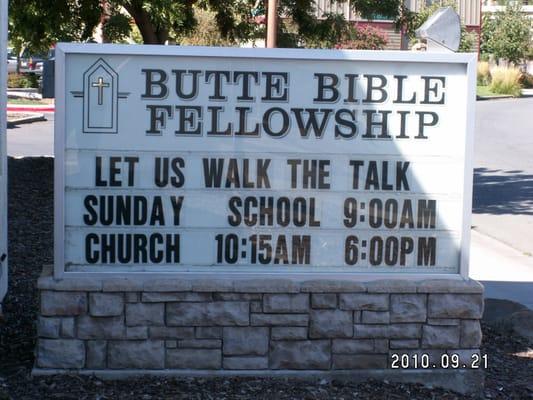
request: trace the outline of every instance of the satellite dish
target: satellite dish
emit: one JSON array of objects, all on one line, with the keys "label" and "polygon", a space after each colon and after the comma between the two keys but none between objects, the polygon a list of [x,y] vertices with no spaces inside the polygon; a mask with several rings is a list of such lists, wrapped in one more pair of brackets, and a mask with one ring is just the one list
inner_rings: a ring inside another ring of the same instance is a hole
[{"label": "satellite dish", "polygon": [[[421,27],[416,30],[416,36],[419,38],[428,40],[428,50],[438,51],[444,48],[456,52],[459,48],[461,32],[461,23],[459,15],[450,7],[446,7],[444,8],[440,8],[432,15],[428,19]],[[439,46],[430,46],[434,44]]]}]

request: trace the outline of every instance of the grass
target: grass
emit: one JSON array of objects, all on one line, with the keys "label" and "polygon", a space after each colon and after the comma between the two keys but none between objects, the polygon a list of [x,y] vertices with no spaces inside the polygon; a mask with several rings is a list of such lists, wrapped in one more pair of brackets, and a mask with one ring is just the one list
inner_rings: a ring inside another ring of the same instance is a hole
[{"label": "grass", "polygon": [[479,85],[477,87],[477,95],[479,96],[486,97],[499,96],[498,94],[494,93],[491,91],[489,86]]},{"label": "grass", "polygon": [[44,100],[38,99],[18,98],[8,98],[8,104],[25,105],[48,105],[53,103],[53,99],[42,99]]},{"label": "grass", "polygon": [[512,95],[514,97],[519,97],[521,93],[520,79],[521,73],[518,68],[508,68],[496,67],[491,70],[491,77],[490,90],[495,93],[508,95]]}]

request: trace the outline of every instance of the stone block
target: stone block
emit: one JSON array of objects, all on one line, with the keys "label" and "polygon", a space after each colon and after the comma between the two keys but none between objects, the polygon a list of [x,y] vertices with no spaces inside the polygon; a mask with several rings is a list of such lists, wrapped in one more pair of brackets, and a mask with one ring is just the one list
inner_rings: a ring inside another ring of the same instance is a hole
[{"label": "stone block", "polygon": [[264,355],[268,352],[269,334],[269,329],[261,327],[241,327],[237,328],[233,327],[227,327],[223,329],[223,351],[224,355]]},{"label": "stone block", "polygon": [[422,324],[415,324],[412,323],[408,324],[389,324],[389,339],[411,339],[420,338],[422,334]]},{"label": "stone block", "polygon": [[374,350],[374,339],[334,339],[332,342],[332,353],[337,354],[359,354],[372,353]]},{"label": "stone block", "polygon": [[458,326],[436,326],[424,325],[423,328],[421,346],[423,348],[438,348],[442,349],[459,347],[460,337],[460,330]]},{"label": "stone block", "polygon": [[219,302],[195,303],[167,303],[167,325],[182,326],[226,326],[231,325],[244,326],[249,325],[249,302],[231,302],[221,301]]},{"label": "stone block", "polygon": [[330,368],[331,356],[331,348],[329,340],[307,340],[303,341],[271,341],[270,348],[270,368],[276,370],[282,369],[293,370],[325,370]]},{"label": "stone block", "polygon": [[309,317],[307,314],[251,314],[251,325],[254,326],[308,326]]},{"label": "stone block", "polygon": [[334,354],[332,357],[332,365],[333,369],[338,370],[365,369],[386,369],[387,367],[388,359],[387,355],[375,354],[371,355],[367,354],[347,355],[345,354]]},{"label": "stone block", "polygon": [[117,316],[122,315],[124,308],[124,297],[122,294],[110,293],[89,293],[89,311],[90,315],[98,317],[111,316]]},{"label": "stone block", "polygon": [[166,340],[165,343],[165,348],[170,349],[174,349],[178,347],[178,341],[176,340]]},{"label": "stone block", "polygon": [[328,280],[320,279],[318,280],[311,280],[302,282],[300,286],[300,291],[306,293],[304,292],[319,293],[362,293],[366,292],[366,288],[365,284],[357,281],[341,280]]},{"label": "stone block", "polygon": [[164,341],[160,340],[129,340],[127,341],[109,341],[107,347],[107,351],[108,367],[112,369],[164,369],[165,348]]},{"label": "stone block", "polygon": [[385,280],[381,280],[373,281],[366,283],[367,291],[369,293],[417,293],[417,283],[413,281],[409,281],[398,279],[387,279]]},{"label": "stone block", "polygon": [[61,318],[45,317],[40,316],[38,319],[37,328],[37,333],[38,337],[43,338],[58,338],[60,333]]},{"label": "stone block", "polygon": [[186,280],[178,278],[154,278],[156,279],[151,279],[144,282],[143,287],[143,292],[190,292],[192,289],[192,285],[191,281]]},{"label": "stone block", "polygon": [[102,317],[80,316],[77,321],[78,329],[78,337],[81,339],[120,339],[124,337],[125,333],[125,327],[123,317]]},{"label": "stone block", "polygon": [[463,348],[479,348],[481,344],[482,337],[482,333],[480,323],[478,320],[461,320],[460,347]]},{"label": "stone block", "polygon": [[272,327],[271,330],[271,340],[306,340],[308,337],[308,327]]},{"label": "stone block", "polygon": [[216,279],[210,278],[208,279],[195,279],[191,281],[192,287],[192,291],[197,292],[233,292],[233,280],[229,279]]},{"label": "stone block", "polygon": [[223,362],[223,368],[231,370],[262,370],[268,368],[268,357],[224,357]]},{"label": "stone block", "polygon": [[164,313],[165,307],[164,303],[128,303],[126,306],[126,326],[160,326],[164,325]]},{"label": "stone block", "polygon": [[358,310],[381,311],[387,311],[389,306],[389,295],[385,294],[348,293],[339,295],[339,308],[343,310]]},{"label": "stone block", "polygon": [[416,339],[421,337],[421,324],[397,324],[383,325],[377,324],[373,325],[355,324],[354,327],[354,338],[367,338],[412,339]]},{"label": "stone block", "polygon": [[433,318],[450,318],[473,319],[480,319],[483,311],[483,300],[482,295],[470,294],[430,294],[428,300],[428,317]]},{"label": "stone block", "polygon": [[149,327],[149,337],[153,339],[190,339],[194,338],[194,327],[157,327]]},{"label": "stone block", "polygon": [[362,312],[364,311],[353,311],[353,316],[354,324],[358,324],[361,323],[362,319]]},{"label": "stone block", "polygon": [[321,309],[335,309],[337,306],[337,294],[333,293],[312,293],[311,296],[311,304],[312,308]]},{"label": "stone block", "polygon": [[263,298],[263,311],[266,313],[304,313],[308,311],[309,307],[309,294],[265,294]]},{"label": "stone block", "polygon": [[148,327],[144,326],[135,326],[133,327],[126,327],[126,338],[129,339],[136,339],[138,340],[143,339],[147,339],[148,337]]},{"label": "stone block", "polygon": [[441,318],[428,318],[427,323],[427,324],[432,325],[451,325],[449,326],[459,325],[461,320],[457,319]]},{"label": "stone block", "polygon": [[75,316],[85,314],[87,310],[87,297],[85,292],[65,292],[43,291],[41,293],[41,316]]},{"label": "stone block", "polygon": [[253,313],[261,313],[263,309],[262,308],[262,302],[260,301],[251,301],[250,304],[250,311]]},{"label": "stone block", "polygon": [[39,339],[37,349],[37,363],[40,368],[75,368],[77,369],[85,367],[85,344],[82,340],[64,339]]},{"label": "stone block", "polygon": [[185,369],[210,369],[208,370],[220,369],[222,365],[221,358],[222,360],[221,351],[218,349],[184,349],[179,348],[175,349],[167,349],[166,354],[166,368]]},{"label": "stone block", "polygon": [[288,279],[252,279],[248,280],[235,280],[233,284],[235,292],[240,293],[298,293],[300,288],[298,283],[296,283]]},{"label": "stone block", "polygon": [[98,291],[102,290],[102,278],[90,278],[86,277],[82,278],[77,277],[75,278],[67,278],[58,280],[54,279],[51,271],[49,276],[43,276],[39,277],[37,284],[38,289],[42,290],[63,291],[72,291],[81,292]]},{"label": "stone block", "polygon": [[453,293],[460,294],[458,293],[473,294],[482,294],[484,289],[480,283],[474,280],[454,280],[435,279],[424,281],[418,284],[418,289],[416,290],[420,293]]},{"label": "stone block", "polygon": [[182,348],[205,349],[220,349],[222,346],[222,341],[219,339],[187,339],[183,340],[178,340],[178,347]]},{"label": "stone block", "polygon": [[310,338],[347,338],[353,336],[353,313],[349,311],[333,310],[312,310],[310,313],[310,327],[309,334]]},{"label": "stone block", "polygon": [[367,310],[360,312],[362,313],[361,322],[364,324],[389,324],[390,320],[390,313],[387,311],[365,311]]},{"label": "stone block", "polygon": [[426,304],[427,298],[425,294],[391,294],[391,305],[390,322],[394,323],[399,322],[426,322],[427,310]]},{"label": "stone block", "polygon": [[199,339],[221,339],[223,334],[223,332],[222,327],[196,327],[195,332],[195,337]]},{"label": "stone block", "polygon": [[125,295],[125,302],[128,303],[135,303],[140,302],[141,295],[139,294],[141,293],[133,292],[126,292]]},{"label": "stone block", "polygon": [[60,336],[64,338],[75,338],[75,319],[72,317],[68,318],[62,318],[61,323],[60,332]]},{"label": "stone block", "polygon": [[107,341],[103,340],[89,340],[86,342],[87,352],[87,360],[86,367],[90,369],[102,369],[106,368]]},{"label": "stone block", "polygon": [[243,301],[262,300],[262,293],[213,293],[213,299],[217,301]]},{"label": "stone block", "polygon": [[212,293],[181,292],[144,292],[142,295],[142,302],[146,303],[159,302],[204,302],[212,300]]},{"label": "stone block", "polygon": [[397,339],[395,340],[390,340],[390,349],[418,349],[419,347],[419,340],[417,339]]},{"label": "stone block", "polygon": [[375,339],[374,342],[374,353],[380,353],[387,354],[389,349],[389,340],[385,339]]},{"label": "stone block", "polygon": [[138,292],[142,291],[143,287],[143,283],[140,279],[132,278],[117,277],[113,278],[108,277],[102,281],[102,290],[105,292]]},{"label": "stone block", "polygon": [[381,324],[370,325],[358,324],[354,324],[354,338],[389,338],[389,325]]}]

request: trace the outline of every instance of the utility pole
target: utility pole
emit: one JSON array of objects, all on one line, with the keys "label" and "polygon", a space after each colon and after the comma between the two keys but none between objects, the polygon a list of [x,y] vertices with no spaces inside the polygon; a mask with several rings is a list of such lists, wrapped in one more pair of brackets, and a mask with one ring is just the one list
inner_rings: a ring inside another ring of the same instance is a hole
[{"label": "utility pole", "polygon": [[277,48],[277,0],[268,0],[267,17],[267,41],[266,39],[267,48]]},{"label": "utility pole", "polygon": [[6,113],[7,101],[7,60],[8,22],[8,0],[0,0],[0,320],[2,316],[2,301],[7,291],[8,283],[7,236],[7,170],[6,137],[7,117]]}]

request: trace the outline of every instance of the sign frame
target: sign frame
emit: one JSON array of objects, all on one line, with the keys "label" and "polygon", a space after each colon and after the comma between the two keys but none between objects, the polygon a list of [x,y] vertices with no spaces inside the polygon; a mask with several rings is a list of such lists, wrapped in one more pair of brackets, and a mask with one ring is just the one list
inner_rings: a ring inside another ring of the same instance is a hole
[{"label": "sign frame", "polygon": [[[283,278],[298,281],[318,279],[336,280],[367,281],[383,279],[420,280],[433,279],[468,279],[473,171],[473,152],[476,68],[477,53],[428,53],[393,51],[365,51],[231,48],[125,45],[101,44],[73,44],[59,43],[56,48],[56,70],[55,89],[56,99],[54,159],[55,168],[54,203],[54,275],[55,279],[72,278],[83,278],[124,277],[146,280],[156,277],[176,277],[189,279],[208,278],[217,280],[232,279],[278,279]],[[468,84],[466,90],[466,101],[465,164],[463,180],[463,224],[461,234],[460,260],[458,273],[378,273],[346,272],[341,273],[315,272],[293,272],[289,273],[271,272],[220,272],[213,276],[213,272],[161,271],[148,272],[144,271],[118,272],[114,271],[86,272],[65,271],[64,255],[65,225],[65,134],[66,122],[65,61],[67,54],[82,54],[138,56],[142,55],[226,58],[245,58],[286,60],[373,61],[387,62],[457,64],[463,65]]]},{"label": "sign frame", "polygon": [[[8,200],[7,193],[7,183],[8,179],[7,172],[7,104],[7,48],[8,34],[7,30],[8,22],[8,0],[1,0],[0,3],[0,315],[2,311],[1,304],[7,292],[8,286],[8,243],[7,239],[8,229],[8,223],[7,204]],[[6,258],[1,260],[4,254]]]}]

